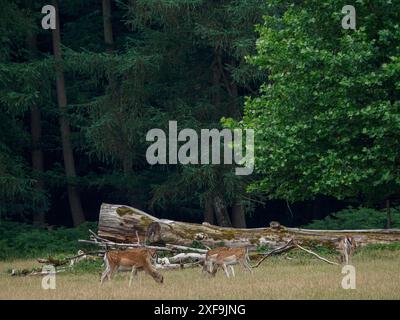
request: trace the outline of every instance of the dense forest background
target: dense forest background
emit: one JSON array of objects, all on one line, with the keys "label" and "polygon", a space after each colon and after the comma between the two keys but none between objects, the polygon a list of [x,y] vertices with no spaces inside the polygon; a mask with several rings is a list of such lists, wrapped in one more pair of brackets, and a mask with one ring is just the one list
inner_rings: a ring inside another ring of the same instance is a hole
[{"label": "dense forest background", "polygon": [[[160,217],[238,227],[266,226],[273,219],[289,226],[299,226],[332,214],[349,206],[359,209],[345,211],[345,216],[363,228],[358,212],[374,219],[381,213],[386,226],[394,226],[400,194],[400,1],[366,0],[349,3],[333,0],[288,1],[284,0],[78,0],[48,1],[0,0],[0,219],[27,223],[71,226],[98,219],[99,206],[103,202],[131,205]],[[255,130],[255,172],[249,176],[236,176],[231,165],[149,165],[146,161],[146,132],[153,128],[167,129],[169,120],[177,120],[179,128],[251,128]],[[57,30],[43,30],[41,8],[48,4],[57,5],[59,14]],[[342,6],[353,3],[357,11],[357,30],[342,29]]]}]

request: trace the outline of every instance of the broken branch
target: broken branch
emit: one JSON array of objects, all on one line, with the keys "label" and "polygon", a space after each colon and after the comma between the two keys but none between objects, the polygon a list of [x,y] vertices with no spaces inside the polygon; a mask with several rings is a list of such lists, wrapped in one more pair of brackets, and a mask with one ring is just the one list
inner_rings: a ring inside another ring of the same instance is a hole
[{"label": "broken branch", "polygon": [[311,254],[315,256],[321,260],[328,263],[329,264],[335,265],[339,265],[338,263],[330,261],[320,256],[316,253],[308,249],[303,248],[303,247],[298,244],[295,244],[295,246],[302,250]]}]

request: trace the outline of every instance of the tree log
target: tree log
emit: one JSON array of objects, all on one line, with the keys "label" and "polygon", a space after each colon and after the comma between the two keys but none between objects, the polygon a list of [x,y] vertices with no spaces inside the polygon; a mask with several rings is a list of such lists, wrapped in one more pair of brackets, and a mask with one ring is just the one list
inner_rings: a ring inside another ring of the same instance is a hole
[{"label": "tree log", "polygon": [[296,228],[288,228],[278,224],[264,228],[239,229],[215,226],[207,223],[199,224],[181,222],[157,218],[137,209],[122,205],[102,204],[100,211],[98,236],[121,243],[133,243],[138,241],[138,236],[143,243],[163,245],[168,244],[191,246],[194,241],[198,241],[209,247],[221,244],[232,247],[239,246],[246,246],[255,247],[259,245],[265,245],[271,248],[275,248],[283,245],[293,238],[300,244],[311,246],[317,244],[332,248],[336,247],[339,239],[345,235],[352,235],[358,244],[362,246],[372,243],[387,243],[400,241],[400,229],[339,230],[312,230]]}]

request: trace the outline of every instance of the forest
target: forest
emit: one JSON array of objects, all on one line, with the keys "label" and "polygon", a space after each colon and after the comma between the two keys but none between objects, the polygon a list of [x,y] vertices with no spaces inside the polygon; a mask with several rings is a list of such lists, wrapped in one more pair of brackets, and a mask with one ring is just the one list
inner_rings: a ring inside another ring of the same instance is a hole
[{"label": "forest", "polygon": [[[100,204],[111,203],[135,207],[160,218],[236,227],[264,227],[274,220],[286,226],[311,226],[328,229],[400,228],[400,1],[372,0],[348,1],[356,7],[356,29],[345,29],[342,25],[344,3],[336,0],[66,0],[58,1],[0,0],[0,225],[5,221],[43,226],[78,226],[87,221],[98,221]],[[179,129],[253,129],[255,134],[254,149],[255,158],[254,171],[251,175],[235,175],[235,165],[199,164],[148,164],[146,151],[150,144],[145,138],[149,129],[160,128],[167,132],[169,121],[176,121]],[[53,5],[57,10],[57,29],[43,29],[44,5]]]}]

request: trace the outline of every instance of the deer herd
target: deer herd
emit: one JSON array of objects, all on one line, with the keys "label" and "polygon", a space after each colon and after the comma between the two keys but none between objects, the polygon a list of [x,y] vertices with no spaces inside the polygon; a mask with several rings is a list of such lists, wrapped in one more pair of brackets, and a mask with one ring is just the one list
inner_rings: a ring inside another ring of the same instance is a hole
[{"label": "deer herd", "polygon": [[[129,287],[131,285],[133,277],[137,275],[138,271],[143,271],[154,279],[158,283],[162,284],[164,281],[163,275],[156,269],[154,265],[157,261],[157,253],[155,249],[141,248],[134,248],[132,249],[107,251],[104,257],[104,261],[105,269],[101,276],[101,285],[106,279],[110,280],[113,274],[118,271],[130,271]],[[227,247],[218,247],[207,251],[203,264],[202,272],[214,277],[219,268],[222,268],[227,278],[230,278],[229,269],[233,277],[235,277],[233,266],[238,264],[242,266],[245,271],[252,273],[252,269],[248,253],[248,248],[244,247],[233,248]],[[349,264],[356,248],[356,243],[353,237],[349,236],[345,236],[339,240],[338,247],[340,255],[339,259],[341,263]]]}]

